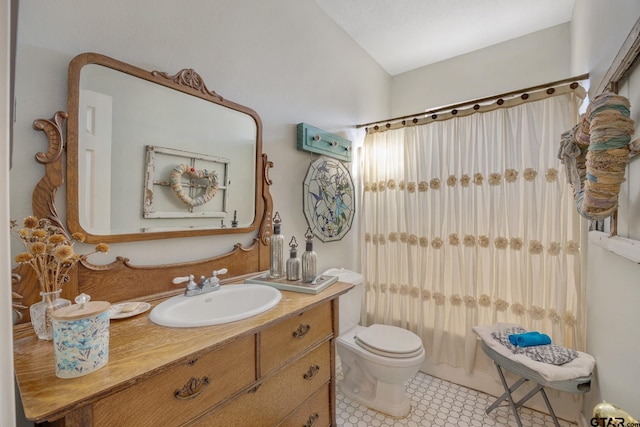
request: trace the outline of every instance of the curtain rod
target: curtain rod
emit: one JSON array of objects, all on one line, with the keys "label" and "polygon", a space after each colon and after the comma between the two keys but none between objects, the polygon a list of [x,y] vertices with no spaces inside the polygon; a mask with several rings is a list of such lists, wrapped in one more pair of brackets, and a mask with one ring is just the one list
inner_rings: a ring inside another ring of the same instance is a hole
[{"label": "curtain rod", "polygon": [[530,87],[505,93],[463,102],[439,107],[435,109],[423,111],[418,113],[382,120],[356,125],[356,128],[360,128],[383,123],[393,122],[405,119],[418,117],[443,111],[481,103],[515,95],[525,92],[533,91],[552,87],[557,85],[585,80],[589,77],[589,73],[553,82]]}]

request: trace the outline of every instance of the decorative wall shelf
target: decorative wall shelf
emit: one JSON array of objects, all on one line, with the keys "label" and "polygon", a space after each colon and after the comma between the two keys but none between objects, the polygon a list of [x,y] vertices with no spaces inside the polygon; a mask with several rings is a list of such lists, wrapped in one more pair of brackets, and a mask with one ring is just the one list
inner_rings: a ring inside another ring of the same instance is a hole
[{"label": "decorative wall shelf", "polygon": [[314,127],[304,123],[297,124],[297,149],[301,151],[307,151],[332,157],[347,162],[351,162],[351,156],[352,142],[339,136]]},{"label": "decorative wall shelf", "polygon": [[612,236],[608,233],[599,231],[589,231],[589,242],[608,251],[625,258],[635,263],[640,263],[640,241],[617,236]]}]

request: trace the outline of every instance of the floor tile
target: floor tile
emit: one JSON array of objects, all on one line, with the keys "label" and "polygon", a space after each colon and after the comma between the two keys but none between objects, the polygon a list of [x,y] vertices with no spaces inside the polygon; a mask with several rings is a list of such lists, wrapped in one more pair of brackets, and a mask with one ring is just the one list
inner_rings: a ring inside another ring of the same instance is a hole
[{"label": "floor tile", "polygon": [[[336,391],[337,399],[336,421],[338,426],[351,427],[371,427],[400,426],[417,427],[430,426],[483,427],[487,426],[500,427],[518,426],[506,402],[487,415],[484,410],[494,401],[496,397],[419,372],[416,376],[407,382],[405,388],[411,399],[412,405],[411,413],[406,418],[396,419],[389,417],[361,405],[342,395],[338,386]],[[518,410],[524,427],[543,426],[555,426],[549,415],[523,407]],[[560,419],[560,427],[575,427],[575,424]],[[338,385],[342,379],[342,371],[338,367],[337,374]]]}]

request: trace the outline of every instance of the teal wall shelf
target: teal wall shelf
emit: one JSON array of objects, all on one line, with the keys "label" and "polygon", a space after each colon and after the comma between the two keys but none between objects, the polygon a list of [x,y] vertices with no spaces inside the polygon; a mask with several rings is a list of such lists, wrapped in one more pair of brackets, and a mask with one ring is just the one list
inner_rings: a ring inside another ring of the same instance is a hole
[{"label": "teal wall shelf", "polygon": [[346,162],[351,162],[351,151],[352,145],[351,141],[304,123],[297,124],[297,149],[301,151],[307,151],[339,159]]}]

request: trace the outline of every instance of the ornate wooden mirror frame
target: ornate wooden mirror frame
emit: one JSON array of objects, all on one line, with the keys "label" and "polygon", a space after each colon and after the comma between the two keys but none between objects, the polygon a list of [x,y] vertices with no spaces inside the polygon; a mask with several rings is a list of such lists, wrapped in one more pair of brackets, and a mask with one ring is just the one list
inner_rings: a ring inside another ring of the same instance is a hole
[{"label": "ornate wooden mirror frame", "polygon": [[[100,54],[84,53],[73,58],[68,67],[67,178],[66,193],[67,203],[66,222],[70,232],[82,232],[89,243],[109,243],[219,234],[249,233],[255,231],[262,217],[259,168],[262,145],[262,122],[254,110],[226,99],[208,88],[200,75],[192,69],[183,69],[174,74],[145,70]],[[178,164],[204,169],[216,168],[216,163],[204,160],[212,156],[231,165],[231,175],[223,168],[217,172],[219,188],[214,199],[194,208],[174,197],[169,172]],[[152,203],[164,200],[165,209],[175,210],[162,217]],[[217,200],[220,215],[207,215]],[[161,167],[158,154],[152,155],[165,149],[165,163]],[[240,215],[234,227],[230,224],[235,208]],[[232,208],[226,205],[230,192],[234,201]],[[145,146],[147,151],[146,170],[143,165]],[[228,226],[220,227],[220,219],[226,219]]]},{"label": "ornate wooden mirror frame", "polygon": [[[79,262],[70,274],[70,280],[63,288],[62,296],[72,300],[77,295],[83,292],[91,295],[92,299],[113,302],[145,298],[151,300],[182,292],[170,282],[172,277],[184,275],[185,269],[196,275],[209,275],[211,271],[225,267],[229,270],[223,283],[233,282],[269,268],[269,256],[268,243],[272,228],[273,201],[269,189],[271,182],[268,173],[273,164],[262,151],[258,142],[256,166],[257,183],[256,188],[256,219],[259,223],[256,235],[251,245],[246,247],[237,242],[230,252],[219,256],[174,264],[148,265],[134,265],[126,258],[118,256],[114,262],[104,265],[95,265],[86,261]],[[59,110],[51,119],[39,119],[34,121],[33,128],[44,132],[48,139],[47,151],[36,153],[35,160],[45,166],[44,175],[36,185],[32,194],[32,205],[33,215],[39,218],[47,218],[66,229],[56,209],[55,198],[57,190],[64,182],[64,128],[68,113]],[[12,289],[14,293],[14,307],[19,318],[18,323],[29,323],[28,306],[40,300],[38,283],[34,271],[27,265],[20,265],[12,270]],[[197,232],[173,232],[166,236],[155,236],[152,238],[185,237],[204,234]],[[184,91],[198,92],[199,88],[185,87]],[[192,70],[183,69],[175,75],[186,72],[196,73]],[[183,80],[178,84],[187,85],[193,84]],[[204,84],[196,72],[198,84]]]}]

